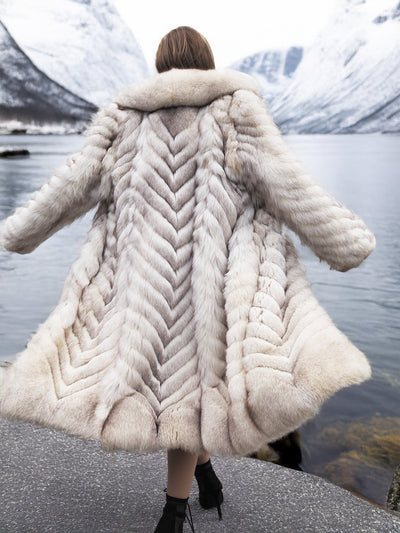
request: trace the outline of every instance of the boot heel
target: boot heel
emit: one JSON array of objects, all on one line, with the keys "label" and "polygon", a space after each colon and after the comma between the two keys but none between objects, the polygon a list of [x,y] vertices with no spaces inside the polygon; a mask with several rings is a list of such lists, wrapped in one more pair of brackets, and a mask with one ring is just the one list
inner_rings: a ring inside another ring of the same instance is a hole
[{"label": "boot heel", "polygon": [[222,520],[222,513],[220,505],[223,503],[223,494],[222,490],[223,486],[221,482],[216,475],[211,464],[210,459],[206,463],[196,466],[195,475],[199,489],[199,501],[201,506],[206,509],[217,507],[219,520]]}]

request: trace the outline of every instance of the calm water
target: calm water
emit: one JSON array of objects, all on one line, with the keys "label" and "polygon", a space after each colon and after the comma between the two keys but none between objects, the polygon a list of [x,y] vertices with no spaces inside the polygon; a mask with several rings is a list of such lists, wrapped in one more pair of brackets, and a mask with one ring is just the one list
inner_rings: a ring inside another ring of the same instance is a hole
[{"label": "calm water", "polygon": [[[395,463],[400,459],[400,414],[400,382],[399,359],[400,321],[400,226],[399,209],[400,175],[400,137],[374,135],[313,136],[287,136],[286,140],[314,177],[335,197],[362,217],[377,237],[377,249],[358,269],[343,273],[332,271],[309,251],[299,245],[300,253],[315,294],[336,323],[368,357],[373,368],[373,378],[363,385],[343,390],[325,404],[320,414],[300,430],[303,469],[320,475],[380,503],[384,501]],[[92,218],[92,213],[57,233],[31,254],[23,256],[0,250],[0,359],[9,360],[24,347],[39,323],[43,322],[57,301],[69,266],[76,257]],[[72,152],[79,151],[84,139],[79,136],[0,136],[0,144],[22,145],[30,150],[31,157],[0,160],[0,220],[10,214],[29,197]],[[365,444],[369,434],[371,438],[371,447]]]}]

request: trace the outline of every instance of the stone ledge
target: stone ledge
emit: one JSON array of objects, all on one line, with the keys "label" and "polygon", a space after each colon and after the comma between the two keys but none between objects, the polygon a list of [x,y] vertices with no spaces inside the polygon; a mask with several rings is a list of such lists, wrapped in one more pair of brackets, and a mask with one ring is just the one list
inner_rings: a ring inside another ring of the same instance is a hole
[{"label": "stone ledge", "polygon": [[[146,453],[104,452],[96,442],[84,441],[55,430],[0,418],[0,474],[1,484],[0,531],[10,533],[47,531],[53,533],[123,533],[131,532],[152,533],[161,514],[165,499],[166,475],[166,452]],[[224,486],[223,520],[219,522],[216,509],[204,510],[199,506],[197,486],[194,480],[189,500],[196,533],[266,533],[332,532],[400,533],[400,517],[356,497],[349,492],[312,475],[253,459],[212,457],[213,464]],[[184,531],[189,533],[189,525],[185,524]]]}]

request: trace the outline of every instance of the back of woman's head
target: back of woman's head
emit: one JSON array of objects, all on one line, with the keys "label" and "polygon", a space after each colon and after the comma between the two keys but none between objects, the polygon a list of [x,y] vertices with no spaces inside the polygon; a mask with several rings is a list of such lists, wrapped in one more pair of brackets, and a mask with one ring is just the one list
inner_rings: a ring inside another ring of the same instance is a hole
[{"label": "back of woman's head", "polygon": [[203,35],[192,28],[187,26],[181,26],[171,31],[163,37],[158,47],[156,55],[156,68],[159,73],[167,71],[174,68],[183,69],[200,69],[202,70],[215,69],[215,64],[213,54],[210,45]]}]

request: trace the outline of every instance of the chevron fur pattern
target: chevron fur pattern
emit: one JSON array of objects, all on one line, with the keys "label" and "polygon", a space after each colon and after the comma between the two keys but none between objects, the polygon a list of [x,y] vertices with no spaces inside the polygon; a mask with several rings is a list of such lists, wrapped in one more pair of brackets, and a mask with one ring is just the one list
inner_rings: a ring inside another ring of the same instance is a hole
[{"label": "chevron fur pattern", "polygon": [[[235,380],[241,380],[245,402],[239,397],[236,409],[242,409],[243,402],[247,407],[247,418],[248,430],[243,434],[247,436],[253,433],[252,440],[258,437],[260,446],[263,438],[270,442],[288,433],[288,428],[295,429],[301,420],[305,421],[315,415],[323,402],[342,387],[360,383],[370,376],[370,368],[364,356],[335,325],[313,295],[293,243],[282,231],[279,223],[264,211],[258,210],[253,221],[253,234],[249,240],[253,249],[253,277],[246,308],[243,304],[243,295],[236,297],[235,292],[243,289],[244,283],[232,278],[227,284],[227,302],[232,310],[228,315],[228,328],[227,370],[231,388]],[[231,264],[232,272],[244,272],[246,262],[237,258],[237,265]],[[244,450],[249,446],[249,442],[241,442],[234,447]],[[232,391],[230,395],[234,410],[235,399]],[[246,256],[250,258],[249,248]]]},{"label": "chevron fur pattern", "polygon": [[228,71],[169,71],[126,89],[93,119],[84,148],[61,169],[29,201],[1,225],[0,242],[7,249],[26,254],[64,225],[98,204],[91,228],[67,277],[59,303],[6,372],[0,391],[1,414],[50,426],[87,438],[99,440],[105,449],[146,450],[181,448],[195,452],[231,455],[248,453],[298,427],[317,412],[323,402],[340,388],[362,382],[371,375],[366,357],[338,330],[313,295],[294,246],[281,227],[285,222],[330,266],[342,271],[357,265],[371,252],[376,241],[363,222],[314,183],[288,150],[266,110],[252,79],[240,73]]}]

